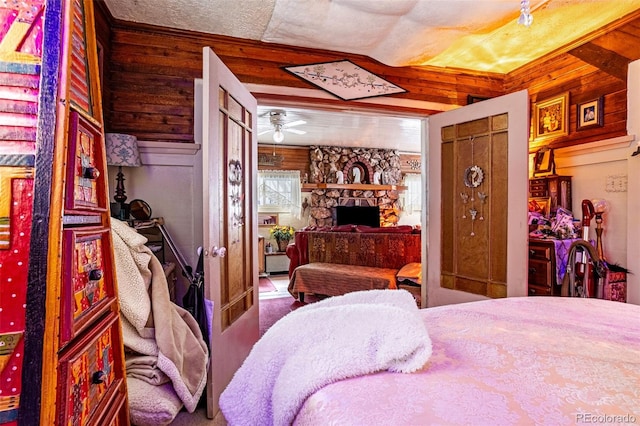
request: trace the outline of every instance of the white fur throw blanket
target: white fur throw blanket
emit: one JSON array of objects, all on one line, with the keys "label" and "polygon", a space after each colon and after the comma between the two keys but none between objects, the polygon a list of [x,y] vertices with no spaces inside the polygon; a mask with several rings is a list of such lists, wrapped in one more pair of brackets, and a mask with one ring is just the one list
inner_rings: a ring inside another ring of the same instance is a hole
[{"label": "white fur throw blanket", "polygon": [[405,373],[413,372],[421,368],[431,356],[431,342],[412,295],[404,290],[369,290],[355,292],[322,300],[293,311],[274,324],[256,344],[221,396],[219,402],[222,412],[230,425],[290,425],[307,397],[325,385],[347,378],[386,370]]},{"label": "white fur throw blanket", "polygon": [[[113,241],[124,344],[128,351],[127,375],[143,380],[151,384],[160,385],[170,380],[175,391],[189,412],[194,411],[206,384],[208,360],[208,351],[196,320],[185,310],[170,301],[166,278],[161,264],[145,244],[146,238],[125,223],[112,218]],[[131,355],[131,351],[136,352],[139,356]]]}]

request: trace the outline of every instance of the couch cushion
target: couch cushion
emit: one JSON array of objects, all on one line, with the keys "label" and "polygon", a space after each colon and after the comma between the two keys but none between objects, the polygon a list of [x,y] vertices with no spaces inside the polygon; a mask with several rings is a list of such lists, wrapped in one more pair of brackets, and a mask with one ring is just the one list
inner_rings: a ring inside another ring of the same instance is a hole
[{"label": "couch cushion", "polygon": [[407,280],[421,285],[422,269],[422,264],[417,262],[411,262],[402,267],[398,272],[396,276],[398,281],[401,282]]},{"label": "couch cushion", "polygon": [[410,225],[403,225],[391,227],[371,227],[364,225],[357,225],[355,228],[355,232],[368,233],[405,233],[409,234],[413,232],[413,227]]},{"label": "couch cushion", "polygon": [[329,229],[334,232],[352,232],[356,229],[356,225],[347,224],[345,225],[339,225],[333,226]]}]

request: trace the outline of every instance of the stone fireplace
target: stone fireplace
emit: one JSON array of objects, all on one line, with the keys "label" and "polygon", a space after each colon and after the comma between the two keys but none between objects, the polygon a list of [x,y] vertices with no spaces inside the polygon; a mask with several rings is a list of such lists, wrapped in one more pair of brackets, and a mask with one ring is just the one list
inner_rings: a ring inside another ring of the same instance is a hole
[{"label": "stone fireplace", "polygon": [[311,146],[310,151],[310,172],[309,182],[302,188],[311,192],[310,203],[310,218],[309,225],[322,226],[331,226],[336,224],[335,206],[380,206],[381,226],[394,226],[399,220],[399,192],[403,188],[398,186],[402,178],[400,167],[400,156],[396,150]]}]

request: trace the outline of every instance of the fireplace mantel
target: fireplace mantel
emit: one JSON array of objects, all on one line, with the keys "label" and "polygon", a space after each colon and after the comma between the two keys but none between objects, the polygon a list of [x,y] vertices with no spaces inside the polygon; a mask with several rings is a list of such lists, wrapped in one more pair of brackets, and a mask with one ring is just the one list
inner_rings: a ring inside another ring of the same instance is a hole
[{"label": "fireplace mantel", "polygon": [[315,189],[342,189],[372,191],[387,191],[392,190],[403,191],[407,189],[407,186],[395,185],[389,185],[367,184],[348,184],[326,183],[307,183],[302,185],[301,191],[305,192],[309,192]]}]

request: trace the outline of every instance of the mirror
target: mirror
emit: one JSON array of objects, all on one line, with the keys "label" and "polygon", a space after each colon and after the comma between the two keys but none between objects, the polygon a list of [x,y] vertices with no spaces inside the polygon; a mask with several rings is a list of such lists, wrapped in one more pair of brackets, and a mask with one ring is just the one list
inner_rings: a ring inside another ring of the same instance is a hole
[{"label": "mirror", "polygon": [[544,147],[536,152],[534,159],[534,175],[544,173],[548,173],[555,174],[555,170],[554,155],[553,149],[546,147]]}]

